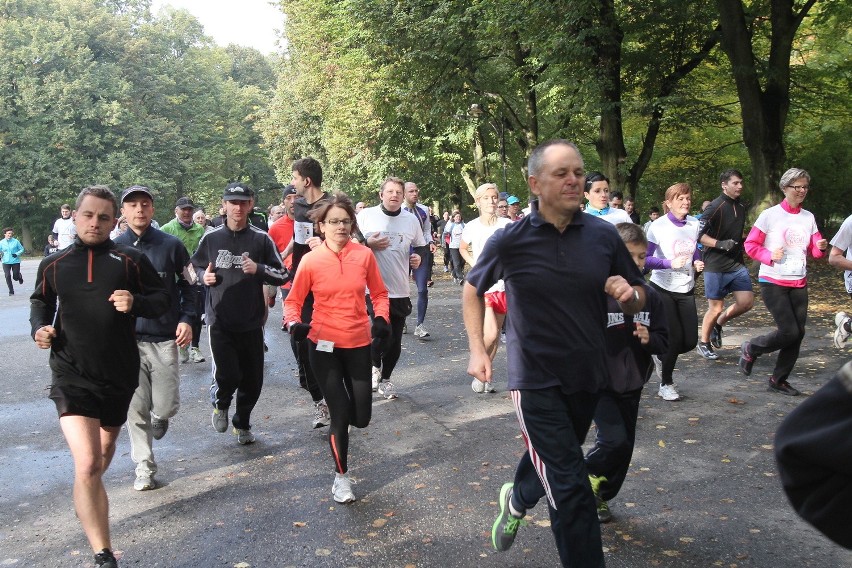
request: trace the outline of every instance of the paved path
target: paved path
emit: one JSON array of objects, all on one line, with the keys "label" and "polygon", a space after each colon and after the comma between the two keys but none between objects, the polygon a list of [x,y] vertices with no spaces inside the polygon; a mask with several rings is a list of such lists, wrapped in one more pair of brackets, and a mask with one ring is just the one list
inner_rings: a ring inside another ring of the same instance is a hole
[{"label": "paved path", "polygon": [[[209,422],[209,363],[182,366],[182,407],[164,439],[155,445],[163,488],[135,493],[127,436],[123,432],[115,459],[107,477],[115,547],[124,553],[121,566],[226,568],[237,567],[551,567],[559,564],[544,507],[534,508],[511,551],[499,554],[490,549],[490,532],[500,485],[511,478],[522,444],[512,408],[505,390],[505,354],[497,356],[498,394],[477,396],[470,390],[458,287],[445,280],[436,282],[427,319],[433,340],[422,342],[404,335],[404,352],[394,377],[403,394],[394,402],[375,399],[373,421],[367,429],[353,433],[350,462],[359,502],[342,507],[331,500],[332,465],[324,429],[311,431],[309,396],[298,387],[293,359],[279,326],[280,305],[273,310],[268,329],[270,347],[264,391],[253,419],[259,443],[241,448],[230,434],[215,434]],[[650,383],[642,399],[636,451],[626,485],[612,505],[615,521],[602,527],[608,567],[852,567],[852,554],[832,544],[794,515],[781,491],[771,451],[774,431],[782,418],[802,400],[766,392],[763,381],[770,370],[766,361],[759,361],[750,380],[738,374],[736,344],[762,329],[742,327],[748,320],[729,328],[719,362],[708,362],[693,354],[682,357],[675,377],[686,399],[675,403],[663,403]],[[4,353],[0,384],[0,567],[90,567],[91,555],[71,505],[72,465],[46,390],[50,379],[46,353],[36,349],[28,335],[28,292],[0,299],[0,332]],[[791,382],[807,394],[819,388],[849,357],[831,346],[829,315],[812,318],[802,354]],[[25,289],[31,290],[37,262],[24,262]]]}]

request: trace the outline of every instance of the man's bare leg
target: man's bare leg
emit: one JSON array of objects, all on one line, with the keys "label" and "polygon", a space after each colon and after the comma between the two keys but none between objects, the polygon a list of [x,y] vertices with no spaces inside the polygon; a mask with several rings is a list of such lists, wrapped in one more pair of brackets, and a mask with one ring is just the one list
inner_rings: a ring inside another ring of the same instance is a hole
[{"label": "man's bare leg", "polygon": [[74,415],[65,415],[60,418],[60,425],[72,454],[75,470],[73,497],[77,515],[94,552],[99,552],[105,548],[111,549],[108,513],[109,513],[108,499],[102,478],[113,457],[120,427],[102,427],[98,419]]},{"label": "man's bare leg", "polygon": [[720,315],[724,310],[724,299],[714,300],[716,299],[708,299],[708,308],[703,319],[701,329],[701,336],[700,341],[707,344],[710,340],[710,334]]},{"label": "man's bare leg", "polygon": [[734,303],[729,305],[725,310],[724,305],[724,299],[718,300],[708,299],[708,309],[702,322],[701,335],[701,341],[705,343],[709,341],[711,331],[715,324],[723,325],[727,322],[747,312],[752,309],[754,302],[754,293],[750,291],[734,291],[733,294]]}]

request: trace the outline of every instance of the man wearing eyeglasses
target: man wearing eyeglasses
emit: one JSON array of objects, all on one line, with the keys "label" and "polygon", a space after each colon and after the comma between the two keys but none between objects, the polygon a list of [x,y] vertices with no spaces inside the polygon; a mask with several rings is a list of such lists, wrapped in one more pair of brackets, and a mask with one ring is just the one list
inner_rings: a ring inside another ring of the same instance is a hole
[{"label": "man wearing eyeglasses", "polygon": [[[722,331],[724,323],[749,311],[755,302],[750,275],[743,261],[743,249],[746,209],[740,199],[743,188],[743,175],[737,170],[731,169],[723,172],[720,176],[722,192],[702,213],[699,232],[700,241],[703,246],[705,293],[708,303],[708,308],[703,319],[697,351],[704,359],[715,360],[719,358],[713,349],[722,347]],[[734,303],[725,308],[724,299],[729,294],[733,294]]]},{"label": "man wearing eyeglasses", "polygon": [[508,211],[508,204],[506,199],[499,199],[497,205],[496,211],[498,217],[506,218],[510,218]]},{"label": "man wearing eyeglasses", "polygon": [[381,202],[378,206],[366,208],[357,215],[357,223],[366,240],[365,244],[374,251],[389,296],[391,335],[380,361],[373,361],[372,389],[389,400],[397,398],[396,386],[389,380],[401,353],[401,342],[405,320],[412,310],[409,288],[409,269],[417,269],[421,263],[420,255],[410,250],[428,246],[423,229],[417,217],[403,209],[404,198],[404,181],[396,177],[389,177],[384,181],[379,192]]}]

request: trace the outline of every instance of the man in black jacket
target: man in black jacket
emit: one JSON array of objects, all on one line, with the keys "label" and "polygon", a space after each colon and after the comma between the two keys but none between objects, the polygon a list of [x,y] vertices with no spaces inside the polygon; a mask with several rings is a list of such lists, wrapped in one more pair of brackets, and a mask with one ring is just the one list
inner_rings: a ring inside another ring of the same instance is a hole
[{"label": "man in black jacket", "polygon": [[157,484],[153,477],[157,472],[151,440],[160,440],[165,434],[170,420],[179,410],[179,384],[178,347],[187,347],[192,340],[192,325],[195,315],[196,287],[189,282],[197,276],[190,270],[189,255],[184,245],[178,238],[151,226],[154,211],[153,196],[148,188],[143,186],[133,186],[124,190],[121,197],[121,213],[128,223],[128,230],[116,238],[116,243],[134,247],[146,255],[160,275],[171,299],[171,309],[157,319],[137,318],[136,330],[141,362],[138,386],[134,394],[128,414],[127,428],[131,444],[131,457],[136,465],[135,491],[155,489]]},{"label": "man in black jacket", "polygon": [[31,297],[31,335],[39,348],[49,349],[52,378],[50,397],[56,404],[60,425],[71,452],[75,467],[74,502],[77,515],[95,553],[95,565],[104,568],[118,568],[111,550],[107,496],[102,478],[115,452],[115,444],[139,379],[140,358],[134,330],[136,317],[157,318],[169,308],[169,296],[159,275],[143,252],[111,242],[109,235],[116,223],[117,204],[113,194],[105,185],[83,188],[76,200],[74,221],[77,235],[72,245],[42,260],[37,272],[35,290]]},{"label": "man in black jacket", "polygon": [[232,419],[233,431],[240,444],[250,444],[256,440],[251,430],[250,415],[262,391],[264,354],[263,331],[267,307],[263,284],[282,285],[288,276],[275,245],[267,233],[249,223],[249,218],[254,202],[254,192],[245,184],[235,182],[228,185],[223,193],[223,206],[226,216],[225,223],[207,232],[202,239],[191,261],[208,290],[206,313],[213,363],[214,376],[210,391],[213,406],[212,423],[217,432],[227,432],[229,407],[236,394],[236,409]]}]

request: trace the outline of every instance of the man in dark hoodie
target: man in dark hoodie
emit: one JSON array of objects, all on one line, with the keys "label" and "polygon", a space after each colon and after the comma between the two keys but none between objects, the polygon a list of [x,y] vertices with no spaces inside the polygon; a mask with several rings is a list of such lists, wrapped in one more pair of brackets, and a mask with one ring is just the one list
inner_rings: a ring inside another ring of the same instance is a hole
[{"label": "man in dark hoodie", "polygon": [[124,190],[121,197],[121,213],[127,221],[128,229],[114,242],[136,248],[146,255],[160,275],[171,299],[171,309],[158,318],[137,318],[136,323],[136,334],[141,360],[138,386],[133,396],[128,414],[127,428],[131,444],[131,457],[136,465],[135,491],[155,489],[157,484],[153,476],[158,472],[152,446],[154,439],[159,440],[166,434],[170,420],[179,410],[179,383],[178,348],[188,346],[192,339],[192,324],[195,318],[195,300],[198,288],[189,281],[197,277],[189,262],[189,254],[180,239],[151,226],[154,213],[153,195],[147,187],[136,185]]}]

